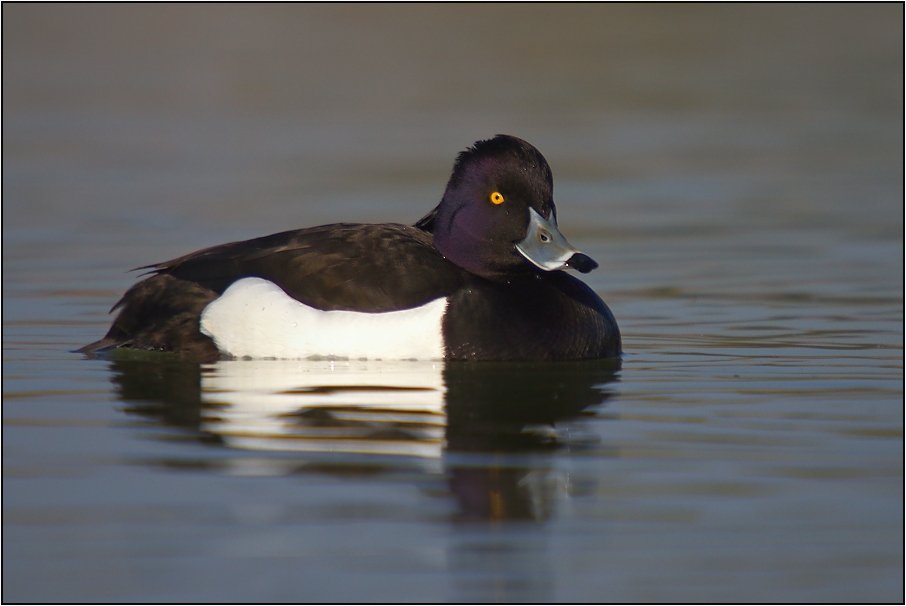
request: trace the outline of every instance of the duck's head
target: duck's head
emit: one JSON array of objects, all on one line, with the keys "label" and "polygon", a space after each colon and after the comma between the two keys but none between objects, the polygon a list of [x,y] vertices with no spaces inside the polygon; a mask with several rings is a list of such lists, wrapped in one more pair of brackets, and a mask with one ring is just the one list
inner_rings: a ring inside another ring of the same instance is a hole
[{"label": "duck's head", "polygon": [[434,245],[445,258],[472,273],[489,278],[499,277],[534,267],[546,272],[571,267],[585,274],[597,267],[597,263],[571,246],[558,229],[554,202],[552,173],[546,160],[538,150],[524,140],[509,135],[499,135],[491,139],[478,142],[458,156],[441,203],[416,225],[434,234]]}]

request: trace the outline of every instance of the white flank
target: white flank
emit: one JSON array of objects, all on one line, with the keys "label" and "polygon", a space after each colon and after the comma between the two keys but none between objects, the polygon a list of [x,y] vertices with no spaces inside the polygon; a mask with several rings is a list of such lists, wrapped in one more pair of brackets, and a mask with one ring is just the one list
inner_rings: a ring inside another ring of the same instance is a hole
[{"label": "white flank", "polygon": [[443,358],[444,352],[441,325],[447,302],[446,298],[437,299],[417,308],[383,313],[369,313],[345,311],[321,311],[298,302],[273,283],[259,278],[246,278],[233,283],[221,296],[206,307],[201,316],[201,332],[213,338],[220,351],[236,357],[298,359],[324,356],[353,359],[381,359],[390,360],[413,359],[426,360]]}]

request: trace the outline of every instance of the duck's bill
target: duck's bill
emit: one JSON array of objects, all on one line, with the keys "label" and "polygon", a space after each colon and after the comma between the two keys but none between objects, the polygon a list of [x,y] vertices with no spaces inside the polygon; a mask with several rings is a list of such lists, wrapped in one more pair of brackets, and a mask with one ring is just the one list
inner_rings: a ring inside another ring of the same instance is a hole
[{"label": "duck's bill", "polygon": [[551,271],[570,267],[582,273],[587,273],[598,267],[597,263],[589,257],[572,247],[558,229],[553,212],[550,220],[544,219],[534,208],[529,208],[529,223],[528,232],[525,238],[516,244],[517,251],[530,262],[544,271]]}]

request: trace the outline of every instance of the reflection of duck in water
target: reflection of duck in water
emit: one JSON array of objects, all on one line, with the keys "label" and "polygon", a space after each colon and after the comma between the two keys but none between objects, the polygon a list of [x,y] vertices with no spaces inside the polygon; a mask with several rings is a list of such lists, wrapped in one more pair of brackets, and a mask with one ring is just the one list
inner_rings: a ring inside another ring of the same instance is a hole
[{"label": "reflection of duck in water", "polygon": [[584,414],[593,414],[590,408],[604,403],[609,396],[606,385],[616,380],[619,361],[600,360],[587,362],[446,364],[444,375],[447,392],[447,437],[445,465],[451,488],[460,505],[459,518],[463,520],[486,519],[498,520],[517,519],[543,520],[549,517],[566,489],[566,478],[549,457],[521,457],[485,458],[483,465],[476,465],[463,453],[481,453],[499,455],[529,455],[598,445],[576,436],[565,436],[556,429],[558,423],[566,424]]},{"label": "reflection of duck in water", "polygon": [[[150,360],[117,359],[111,363],[121,398],[131,404],[125,410],[158,419],[164,424],[197,431],[201,440],[223,444],[240,452],[295,452],[294,456],[268,459],[284,473],[323,469],[326,462],[337,473],[347,469],[422,468],[431,473],[444,471],[460,505],[461,518],[546,518],[563,487],[550,457],[525,459],[523,455],[541,454],[566,447],[581,448],[586,444],[572,441],[556,432],[556,424],[566,423],[607,400],[606,384],[615,380],[618,363],[607,361],[556,363],[452,363],[334,362],[312,362],[264,361],[224,362],[205,367],[166,356],[152,356]],[[507,459],[513,454],[520,460],[515,464]]]},{"label": "reflection of duck in water", "polygon": [[228,357],[276,358],[341,357],[352,359],[563,360],[617,357],[621,349],[619,329],[609,309],[587,285],[561,270],[570,267],[586,273],[598,265],[570,245],[558,230],[551,169],[539,151],[522,139],[500,135],[460,153],[440,204],[414,226],[391,224],[338,224],[285,232],[261,238],[217,246],[149,267],[154,274],[130,288],[113,309],[122,308],[106,337],[81,349],[87,354],[115,347],[182,352],[208,361]]}]

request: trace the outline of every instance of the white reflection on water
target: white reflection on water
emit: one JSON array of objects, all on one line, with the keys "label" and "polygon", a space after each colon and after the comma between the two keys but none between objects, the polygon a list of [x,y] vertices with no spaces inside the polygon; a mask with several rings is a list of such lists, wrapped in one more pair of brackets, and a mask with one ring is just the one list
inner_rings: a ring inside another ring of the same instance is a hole
[{"label": "white reflection on water", "polygon": [[221,436],[228,447],[252,450],[343,453],[409,456],[440,460],[446,424],[444,401],[443,364],[435,362],[244,360],[220,362],[206,367],[201,377],[202,430]]}]

